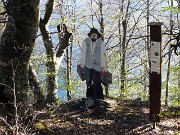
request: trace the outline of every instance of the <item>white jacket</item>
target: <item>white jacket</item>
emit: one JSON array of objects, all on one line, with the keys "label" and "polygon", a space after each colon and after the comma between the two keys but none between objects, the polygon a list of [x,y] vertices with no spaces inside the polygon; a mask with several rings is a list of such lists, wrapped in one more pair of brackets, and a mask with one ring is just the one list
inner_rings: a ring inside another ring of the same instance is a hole
[{"label": "white jacket", "polygon": [[[105,45],[103,40],[101,46],[101,47],[100,51],[101,50],[100,54],[101,52],[101,66],[103,69],[103,71],[107,72],[107,59]],[[84,68],[86,61],[86,49],[87,51],[86,44],[86,39],[85,39],[82,44],[82,49],[80,61],[80,65],[83,69]],[[96,42],[92,42],[90,39],[91,49],[92,56],[93,56],[95,45],[96,47]],[[89,67],[91,69],[94,67]]]}]

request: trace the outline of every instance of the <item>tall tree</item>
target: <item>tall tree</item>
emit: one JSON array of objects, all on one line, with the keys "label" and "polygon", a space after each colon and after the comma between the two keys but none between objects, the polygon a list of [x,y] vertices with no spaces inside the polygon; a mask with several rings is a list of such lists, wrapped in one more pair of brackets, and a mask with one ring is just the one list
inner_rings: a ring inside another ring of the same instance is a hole
[{"label": "tall tree", "polygon": [[[122,18],[122,34],[123,32],[122,37],[121,50],[120,54],[121,52],[121,70],[120,68],[121,76],[121,87],[120,85],[121,91],[121,96],[123,97],[125,90],[126,74],[126,68],[125,66],[126,62],[125,64],[126,58],[126,54],[127,44],[126,40],[127,32],[127,26],[128,16],[128,12],[130,4],[130,0],[128,0],[125,14]],[[122,0],[121,3],[122,1],[121,6],[122,8],[120,10],[122,14],[124,11],[124,2],[126,1]]]},{"label": "tall tree", "polygon": [[[48,28],[48,23],[50,20],[50,16],[51,18],[54,8],[54,0],[48,0],[46,6],[45,15],[44,13],[44,18],[40,18],[40,22],[39,26],[40,30],[43,40],[46,51],[47,60],[46,64],[47,72],[47,102],[50,103],[56,103],[57,99],[58,101],[58,97],[57,78],[57,70],[56,68],[57,56],[59,60],[60,59],[62,58],[65,50],[69,45],[69,39],[71,35],[71,33],[69,33],[65,24],[59,25],[57,27],[59,39],[59,46],[56,53],[53,43],[50,33],[47,28]],[[62,6],[63,2],[59,4]],[[58,64],[60,64],[59,62]],[[57,67],[59,67],[58,65]]]},{"label": "tall tree", "polygon": [[[168,96],[169,92],[168,88],[169,82],[170,72],[171,58],[171,54],[172,54],[170,50],[171,48],[169,45],[169,51],[170,51],[168,55],[168,66],[166,80],[166,90],[165,103],[166,107],[168,104]],[[170,22],[169,20],[170,24],[169,26],[170,28],[171,29],[172,29],[172,24],[173,26],[172,22],[173,24],[172,17],[172,11],[170,14]],[[170,6],[173,6],[173,0],[170,1]],[[170,39],[171,41],[171,36]],[[169,30],[171,31],[172,31],[172,30]]]},{"label": "tall tree", "polygon": [[46,6],[45,15],[44,13],[44,18],[40,18],[40,25],[39,23],[40,32],[41,32],[44,44],[44,45],[46,49],[47,63],[46,61],[47,73],[47,102],[49,103],[56,102],[57,98],[58,100],[57,90],[56,75],[56,71],[55,64],[56,59],[55,55],[55,51],[51,37],[48,30],[47,29],[49,20],[52,14],[54,5],[54,0],[48,0]]},{"label": "tall tree", "polygon": [[[71,100],[71,79],[72,63],[72,41],[70,45],[69,41],[72,34],[68,31],[67,26],[65,19],[68,15],[67,12],[69,13],[75,18],[74,14],[73,13],[74,7],[72,7],[72,11],[71,12],[71,7],[68,1],[61,0],[61,4],[59,6],[61,22],[58,26],[59,36],[59,47],[56,55],[58,58],[63,56],[63,55],[66,49],[66,59],[65,57],[66,65],[66,82],[67,98],[69,100]],[[71,2],[75,5],[75,1]],[[70,46],[70,47],[67,46],[71,45]],[[69,6],[64,6],[67,5]],[[76,28],[71,28],[74,29]]]},{"label": "tall tree", "polygon": [[8,0],[4,3],[8,18],[7,22],[6,27],[1,38],[0,49],[0,104],[3,105],[2,109],[0,110],[2,114],[6,115],[10,115],[14,113],[15,109],[13,104],[18,104],[16,110],[23,111],[32,105],[33,100],[32,99],[32,92],[30,88],[28,77],[29,60],[33,49],[39,22],[39,0],[26,0],[22,1]]}]

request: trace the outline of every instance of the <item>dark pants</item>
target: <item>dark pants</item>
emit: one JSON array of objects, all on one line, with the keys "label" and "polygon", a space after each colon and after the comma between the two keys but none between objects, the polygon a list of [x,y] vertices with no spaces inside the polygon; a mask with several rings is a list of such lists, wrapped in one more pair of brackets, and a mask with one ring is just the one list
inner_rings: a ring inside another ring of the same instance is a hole
[{"label": "dark pants", "polygon": [[95,99],[104,99],[103,90],[101,84],[101,72],[99,72],[93,69],[90,69],[90,71],[89,80],[87,84],[87,88],[86,97],[91,97]]}]

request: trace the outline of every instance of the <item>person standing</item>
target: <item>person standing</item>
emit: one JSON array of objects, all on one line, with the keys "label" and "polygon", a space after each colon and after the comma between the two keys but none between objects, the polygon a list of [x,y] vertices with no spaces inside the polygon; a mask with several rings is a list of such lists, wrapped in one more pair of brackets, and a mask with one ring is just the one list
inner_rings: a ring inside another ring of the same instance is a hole
[{"label": "person standing", "polygon": [[82,44],[82,49],[80,61],[80,67],[82,71],[85,71],[86,69],[87,75],[86,82],[87,88],[86,95],[87,99],[89,97],[95,99],[104,99],[103,90],[101,84],[101,77],[102,75],[105,76],[107,75],[107,59],[105,45],[101,35],[96,28],[91,28],[90,32],[88,34],[88,38],[85,39]]}]

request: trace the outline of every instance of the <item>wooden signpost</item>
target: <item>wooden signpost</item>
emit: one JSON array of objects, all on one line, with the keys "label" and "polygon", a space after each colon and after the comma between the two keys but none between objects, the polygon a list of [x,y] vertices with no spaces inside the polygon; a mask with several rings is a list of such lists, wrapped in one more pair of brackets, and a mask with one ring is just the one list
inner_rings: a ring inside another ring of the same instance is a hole
[{"label": "wooden signpost", "polygon": [[147,25],[150,26],[150,39],[151,43],[150,54],[150,90],[150,107],[149,120],[155,122],[160,122],[160,116],[161,98],[161,61],[162,63],[161,54],[161,50],[162,52],[161,45],[162,40],[161,27],[162,23],[158,22],[152,22]]}]

